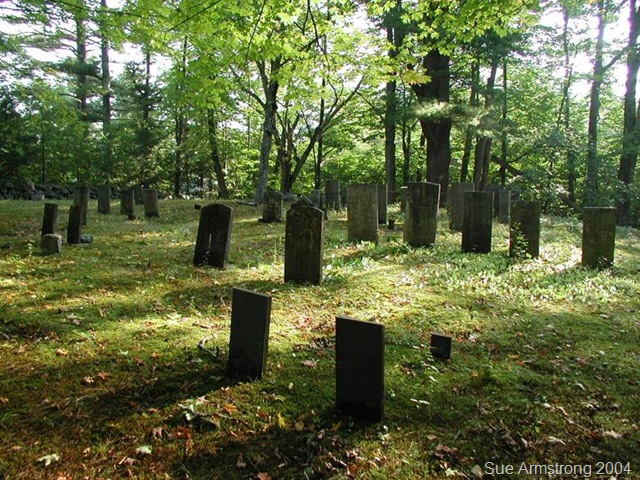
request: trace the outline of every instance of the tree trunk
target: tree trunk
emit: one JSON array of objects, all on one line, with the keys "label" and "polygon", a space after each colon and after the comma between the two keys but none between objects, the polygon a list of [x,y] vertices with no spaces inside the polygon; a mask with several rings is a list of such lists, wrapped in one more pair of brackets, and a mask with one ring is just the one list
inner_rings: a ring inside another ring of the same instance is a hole
[{"label": "tree trunk", "polygon": [[214,109],[208,108],[207,113],[208,137],[211,157],[218,186],[219,197],[225,199],[229,198],[229,195],[226,183],[226,177],[220,156],[218,141],[218,124]]},{"label": "tree trunk", "polygon": [[[503,67],[502,96],[503,94],[502,103],[502,123],[501,127],[502,131],[501,136],[501,155],[503,164],[507,164],[508,150],[507,122],[508,116],[508,96],[507,92],[508,86],[508,78],[507,74],[508,70],[508,62],[506,56],[503,60]],[[499,170],[500,181],[502,186],[505,186],[507,174],[506,168],[501,166]]]},{"label": "tree trunk", "polygon": [[[488,183],[489,171],[489,167],[491,155],[492,138],[485,135],[483,136],[478,136],[476,143],[474,171],[474,181],[476,185],[476,190],[481,191],[485,190]],[[485,108],[484,118],[490,117],[490,111],[493,101],[495,82],[499,62],[497,58],[492,59],[490,74],[487,83],[484,108]]]},{"label": "tree trunk", "polygon": [[184,164],[183,151],[183,146],[186,135],[186,125],[184,109],[180,103],[180,98],[183,93],[183,83],[186,76],[186,60],[188,43],[185,36],[182,47],[182,56],[180,68],[180,73],[181,77],[176,85],[176,93],[179,99],[175,114],[175,138],[176,146],[174,172],[174,195],[177,199],[181,197]]},{"label": "tree trunk", "polygon": [[[561,126],[560,118],[563,118],[563,126],[565,142],[569,136],[571,124],[570,89],[573,80],[572,73],[572,67],[570,61],[569,40],[568,36],[569,26],[569,12],[565,5],[563,9],[563,29],[562,38],[564,57],[564,76],[563,99],[559,114],[558,128]],[[576,168],[577,161],[575,151],[570,145],[567,151],[567,185],[568,197],[571,202],[575,202],[575,194],[577,177]]]},{"label": "tree trunk", "polygon": [[[461,164],[460,178],[460,182],[467,182],[472,146],[473,146],[474,132],[474,126],[467,126],[465,134],[465,139],[463,153]],[[470,98],[469,103],[471,107],[477,107],[479,104],[478,85],[480,80],[479,75],[479,64],[476,60],[471,67],[471,79]]]},{"label": "tree trunk", "polygon": [[107,36],[105,23],[107,12],[107,4],[106,0],[101,0],[101,10],[102,16],[100,29],[101,39],[102,95],[102,107],[103,155],[103,166],[108,184],[112,175],[112,156],[113,148],[112,144],[113,140],[111,129],[111,118],[112,114],[111,107],[111,83],[109,53],[109,42]]},{"label": "tree trunk", "polygon": [[[385,94],[385,111],[384,118],[385,140],[385,176],[387,187],[388,202],[394,202],[397,188],[396,175],[396,145],[395,141],[396,133],[396,113],[397,109],[396,86],[396,80],[391,80],[386,83]],[[393,61],[396,56],[396,43],[398,35],[394,35],[394,27],[388,24],[386,28],[387,41],[391,46],[388,53],[389,58]]]}]

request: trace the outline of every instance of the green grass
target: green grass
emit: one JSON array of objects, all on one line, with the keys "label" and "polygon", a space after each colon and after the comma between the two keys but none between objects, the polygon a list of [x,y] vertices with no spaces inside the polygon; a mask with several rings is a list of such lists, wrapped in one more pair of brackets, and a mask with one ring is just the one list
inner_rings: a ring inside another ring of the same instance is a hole
[{"label": "green grass", "polygon": [[[283,283],[284,224],[262,225],[260,209],[234,204],[235,218],[228,269],[218,270],[191,266],[198,216],[189,201],[162,201],[160,219],[127,221],[122,215],[98,216],[93,202],[86,232],[96,236],[92,245],[65,246],[60,256],[42,256],[38,250],[43,204],[3,200],[0,204],[0,392],[0,479],[222,478],[470,478],[492,465],[591,465],[594,479],[598,462],[621,462],[632,470],[618,478],[640,478],[640,319],[640,232],[618,229],[615,267],[600,272],[580,267],[580,223],[569,218],[543,218],[540,260],[512,261],[507,256],[507,228],[494,223],[493,253],[485,255],[460,253],[460,235],[449,232],[443,217],[435,248],[415,250],[402,243],[402,232],[382,230],[379,245],[347,243],[345,214],[332,215],[327,225],[323,286]],[[334,410],[334,321],[337,314],[386,324],[386,416],[379,425],[356,421]],[[232,289],[236,285],[273,296],[268,372],[260,382],[236,383],[225,377]],[[453,357],[445,362],[432,359],[428,347],[431,331],[454,336]],[[60,203],[59,226],[66,226],[69,203]]]}]

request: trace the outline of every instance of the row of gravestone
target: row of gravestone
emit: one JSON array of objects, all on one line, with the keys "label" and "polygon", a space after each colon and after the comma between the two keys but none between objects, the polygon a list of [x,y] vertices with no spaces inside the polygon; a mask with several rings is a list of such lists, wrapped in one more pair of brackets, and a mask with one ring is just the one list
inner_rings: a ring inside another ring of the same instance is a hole
[{"label": "row of gravestone", "polygon": [[[49,199],[62,200],[72,198],[77,190],[85,186],[68,186],[53,184],[36,184],[32,182],[28,182],[23,184],[15,184],[11,182],[5,182],[0,184],[0,200],[22,199],[26,200],[43,201]],[[103,196],[107,190],[110,199],[119,199],[123,190],[106,185],[95,188],[90,186],[90,199],[98,199],[101,191]],[[143,192],[144,188],[138,184],[131,188],[135,192],[136,204],[143,204]]]},{"label": "row of gravestone", "polygon": [[[365,420],[380,421],[384,414],[384,352],[385,346],[384,325],[377,323],[357,320],[347,317],[336,317],[335,361],[336,377],[336,404],[337,408],[351,415]],[[266,370],[272,298],[270,296],[240,288],[233,288],[230,336],[227,370],[232,377],[244,380],[256,380],[262,378]],[[444,335],[431,334],[431,352],[434,357],[447,359],[451,356],[452,338]]]}]

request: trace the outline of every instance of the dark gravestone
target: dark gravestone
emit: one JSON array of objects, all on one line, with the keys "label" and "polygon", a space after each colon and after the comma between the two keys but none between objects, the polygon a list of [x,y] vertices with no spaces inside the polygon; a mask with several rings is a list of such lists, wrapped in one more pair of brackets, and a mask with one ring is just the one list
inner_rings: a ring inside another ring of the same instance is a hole
[{"label": "dark gravestone", "polygon": [[497,216],[498,220],[501,224],[509,224],[510,220],[511,210],[511,199],[512,195],[510,190],[503,189],[498,192],[498,212]]},{"label": "dark gravestone", "polygon": [[384,414],[384,325],[376,323],[361,321],[346,317],[336,317],[336,405],[338,409],[361,419],[372,421],[380,421]]},{"label": "dark gravestone", "polygon": [[493,192],[474,192],[464,192],[464,216],[462,232],[462,252],[489,253],[491,250],[492,228],[493,200]]},{"label": "dark gravestone", "polygon": [[532,201],[518,200],[511,205],[510,228],[509,257],[519,257],[528,256],[532,258],[538,258],[539,254],[540,232],[540,217],[541,209],[540,202]]},{"label": "dark gravestone", "polygon": [[420,247],[431,246],[435,243],[438,221],[438,217],[440,190],[440,184],[424,182],[420,183],[408,183],[408,198],[406,210],[406,215],[404,231],[404,241],[413,247]]},{"label": "dark gravestone", "polygon": [[616,221],[616,208],[610,207],[584,207],[583,212],[582,257],[582,265],[591,268],[607,268],[613,266],[615,245]]},{"label": "dark gravestone", "polygon": [[61,253],[62,249],[62,236],[55,234],[49,233],[42,236],[42,250],[44,255],[48,255],[57,254]]},{"label": "dark gravestone", "polygon": [[406,212],[406,209],[408,197],[408,187],[403,185],[400,189],[400,208],[401,212]]},{"label": "dark gravestone", "polygon": [[46,203],[45,205],[42,225],[41,236],[49,234],[54,234],[56,230],[57,222],[58,209],[58,205],[53,203]]},{"label": "dark gravestone", "polygon": [[302,202],[296,202],[289,210],[286,218],[285,241],[284,280],[319,285],[322,281],[323,254],[324,242],[324,229],[325,215],[323,211]]},{"label": "dark gravestone", "polygon": [[138,184],[133,187],[134,196],[136,205],[142,205],[144,202],[142,185]]},{"label": "dark gravestone", "polygon": [[90,187],[86,185],[82,185],[75,188],[74,190],[73,205],[76,206],[80,206],[82,209],[81,217],[82,225],[85,226],[87,225],[87,220],[88,206],[90,194]]},{"label": "dark gravestone", "polygon": [[80,205],[72,205],[70,209],[67,236],[67,244],[77,244],[81,243],[81,234],[83,207]]},{"label": "dark gravestone", "polygon": [[145,218],[158,218],[159,216],[158,197],[158,193],[156,189],[143,189],[143,202],[144,206]]},{"label": "dark gravestone", "polygon": [[452,343],[452,338],[448,336],[437,334],[431,334],[430,348],[432,355],[436,358],[449,359],[451,355]]},{"label": "dark gravestone", "polygon": [[264,196],[263,201],[263,213],[260,221],[265,223],[280,222],[282,221],[283,202],[283,197],[282,193],[273,191],[267,191]]},{"label": "dark gravestone", "polygon": [[365,241],[378,242],[378,192],[377,185],[361,184],[347,186],[347,193],[348,198],[347,211],[348,240],[352,242]]},{"label": "dark gravestone", "polygon": [[326,201],[326,208],[330,210],[341,210],[341,189],[339,180],[332,179],[334,180],[327,180],[325,185]]},{"label": "dark gravestone", "polygon": [[387,184],[381,184],[377,186],[378,190],[378,223],[381,225],[386,225],[387,221],[388,199]]},{"label": "dark gravestone", "polygon": [[224,268],[230,248],[231,233],[233,220],[233,212],[232,208],[223,204],[212,204],[204,207],[200,210],[200,219],[194,255],[194,265],[200,266],[206,264],[218,268]]},{"label": "dark gravestone", "polygon": [[464,213],[464,193],[467,191],[475,191],[475,184],[472,182],[461,182],[459,183],[455,183],[451,185],[448,199],[449,211],[450,229],[454,231],[462,231]]},{"label": "dark gravestone", "polygon": [[271,307],[271,297],[263,294],[239,288],[233,288],[232,311],[228,369],[230,375],[237,378],[254,380],[262,377],[266,367]]},{"label": "dark gravestone", "polygon": [[108,185],[103,185],[98,187],[98,213],[103,214],[110,214],[111,187]]},{"label": "dark gravestone", "polygon": [[120,213],[126,215],[130,221],[135,219],[135,195],[133,189],[129,189],[121,192],[121,206]]}]

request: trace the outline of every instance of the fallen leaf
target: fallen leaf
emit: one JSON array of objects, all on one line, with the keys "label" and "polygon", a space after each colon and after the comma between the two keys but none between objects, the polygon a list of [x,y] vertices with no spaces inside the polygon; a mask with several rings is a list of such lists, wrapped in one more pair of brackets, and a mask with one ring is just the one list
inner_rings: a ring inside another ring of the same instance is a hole
[{"label": "fallen leaf", "polygon": [[282,429],[286,428],[286,421],[284,417],[279,413],[277,415],[277,423],[278,427]]},{"label": "fallen leaf", "polygon": [[90,385],[94,383],[95,382],[93,378],[94,377],[89,376],[85,376],[83,379],[82,383],[83,383],[86,385]]},{"label": "fallen leaf", "polygon": [[43,463],[45,467],[47,467],[52,463],[60,460],[60,458],[58,454],[51,454],[42,457],[36,460],[36,462],[41,463]]},{"label": "fallen leaf", "polygon": [[56,350],[55,353],[57,356],[61,356],[65,357],[69,355],[69,353],[67,350],[60,348]]},{"label": "fallen leaf", "polygon": [[232,414],[238,411],[238,409],[235,405],[228,403],[222,407],[224,411],[228,413],[228,414]]},{"label": "fallen leaf", "polygon": [[302,420],[298,420],[295,424],[295,427],[296,431],[303,431],[305,426],[303,421]]},{"label": "fallen leaf", "polygon": [[267,473],[263,472],[261,472],[257,474],[257,479],[260,480],[271,480],[272,477]]},{"label": "fallen leaf", "polygon": [[6,397],[0,397],[0,404],[7,404],[9,401],[10,400]]},{"label": "fallen leaf", "polygon": [[136,448],[136,453],[146,455],[148,455],[152,453],[152,447],[149,445],[143,445]]},{"label": "fallen leaf", "polygon": [[619,439],[623,437],[623,435],[617,432],[613,431],[605,431],[601,434],[605,437],[609,437],[615,439]]},{"label": "fallen leaf", "polygon": [[101,379],[102,380],[106,380],[110,375],[110,374],[105,372],[101,372],[97,374],[97,377]]},{"label": "fallen leaf", "polygon": [[312,368],[316,368],[318,362],[313,360],[305,360],[300,363],[303,365]]}]

